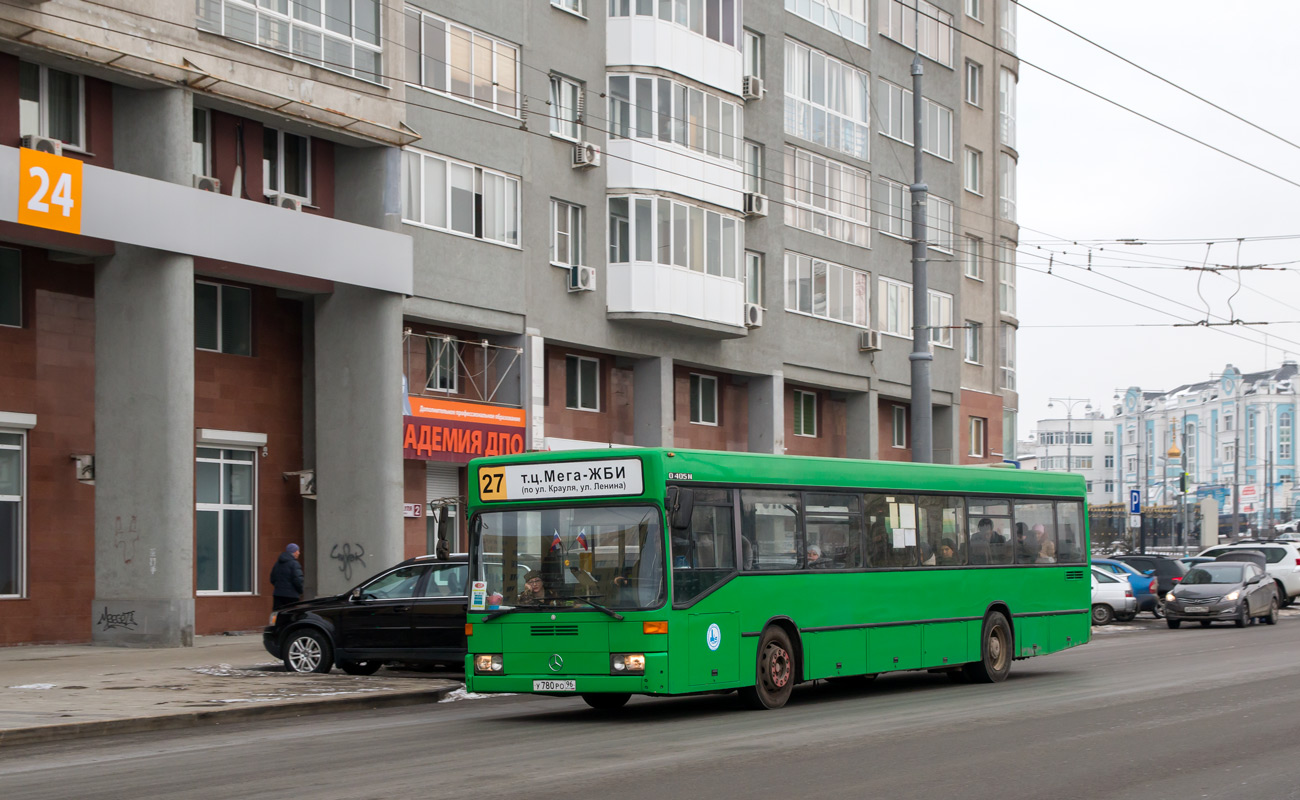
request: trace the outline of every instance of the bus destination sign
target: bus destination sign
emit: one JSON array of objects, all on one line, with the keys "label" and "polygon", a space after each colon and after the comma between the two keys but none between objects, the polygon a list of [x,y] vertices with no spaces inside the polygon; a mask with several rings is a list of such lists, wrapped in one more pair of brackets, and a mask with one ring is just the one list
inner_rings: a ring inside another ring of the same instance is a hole
[{"label": "bus destination sign", "polygon": [[577,461],[480,467],[478,474],[480,497],[484,502],[636,495],[643,494],[644,486],[641,460],[634,458],[591,461]]}]

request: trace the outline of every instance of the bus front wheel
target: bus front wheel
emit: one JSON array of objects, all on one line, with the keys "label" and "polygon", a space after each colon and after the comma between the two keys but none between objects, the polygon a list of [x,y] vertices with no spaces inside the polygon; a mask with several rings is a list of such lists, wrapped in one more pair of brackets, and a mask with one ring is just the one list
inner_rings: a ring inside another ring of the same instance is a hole
[{"label": "bus front wheel", "polygon": [[739,695],[746,706],[756,709],[776,709],[785,705],[793,689],[795,672],[792,646],[788,635],[780,627],[771,627],[764,633],[759,646],[756,662],[756,681],[754,686],[740,688]]},{"label": "bus front wheel", "polygon": [[984,621],[981,639],[981,660],[967,664],[962,668],[969,680],[975,683],[995,683],[1003,681],[1009,673],[1013,656],[1012,645],[1012,634],[1009,622],[1004,614],[995,611],[989,614]]},{"label": "bus front wheel", "polygon": [[611,711],[623,707],[630,699],[630,693],[590,693],[581,695],[583,701],[593,709],[605,711]]}]

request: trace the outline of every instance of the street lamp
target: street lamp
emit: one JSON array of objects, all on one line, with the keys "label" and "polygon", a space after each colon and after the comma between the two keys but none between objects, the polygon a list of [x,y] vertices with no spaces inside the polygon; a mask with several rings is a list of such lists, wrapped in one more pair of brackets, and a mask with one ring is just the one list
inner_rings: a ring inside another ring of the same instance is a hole
[{"label": "street lamp", "polygon": [[1073,466],[1072,455],[1072,416],[1073,408],[1076,404],[1081,402],[1086,404],[1084,409],[1085,413],[1091,413],[1092,407],[1090,399],[1058,398],[1049,398],[1048,408],[1052,408],[1057,404],[1064,406],[1067,412],[1067,456],[1066,471],[1071,471]]}]

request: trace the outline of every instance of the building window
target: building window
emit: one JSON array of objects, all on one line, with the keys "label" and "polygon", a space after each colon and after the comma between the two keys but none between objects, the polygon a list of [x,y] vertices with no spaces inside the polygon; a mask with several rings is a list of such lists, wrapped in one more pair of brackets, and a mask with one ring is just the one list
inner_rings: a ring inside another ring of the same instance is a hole
[{"label": "building window", "polygon": [[1012,459],[1017,458],[1017,449],[1016,445],[1018,417],[1018,412],[1014,409],[1004,407],[1002,425],[1002,457]]},{"label": "building window", "polygon": [[82,76],[35,64],[19,61],[19,136],[33,135],[56,139],[68,147],[81,150],[85,144],[84,83]]},{"label": "building window", "polygon": [[999,40],[1000,47],[1013,54],[1016,52],[1017,36],[1016,3],[1011,0],[999,0],[1000,35]]},{"label": "building window", "polygon": [[199,281],[195,283],[195,345],[197,349],[244,356],[251,356],[251,318],[252,292],[249,288]]},{"label": "building window", "polygon": [[1135,473],[1137,470],[1137,456],[1130,456],[1126,458],[1126,471],[1130,473]]},{"label": "building window", "polygon": [[751,251],[745,251],[745,292],[746,302],[762,306],[762,274],[763,258],[762,254]]},{"label": "building window", "polygon": [[906,448],[907,444],[907,410],[905,406],[894,405],[892,408],[892,439],[891,446],[895,448]]},{"label": "building window", "polygon": [[641,262],[675,266],[735,280],[740,279],[743,232],[742,220],[712,211],[662,198],[633,196],[609,198],[609,263]]},{"label": "building window", "polygon": [[882,277],[880,281],[879,294],[878,325],[883,333],[910,339],[913,335],[912,326],[912,287],[906,283]]},{"label": "building window", "polygon": [[754,32],[745,30],[743,40],[744,76],[762,77],[763,56],[762,37]]},{"label": "building window", "polygon": [[880,94],[877,111],[880,117],[881,134],[903,142],[909,145],[913,144],[912,91],[881,79],[879,83]]},{"label": "building window", "polygon": [[[1281,412],[1278,417],[1278,459],[1287,460],[1292,457],[1292,414],[1288,412]],[[1189,456],[1189,467],[1193,453],[1194,431],[1194,426],[1188,425],[1188,444],[1187,449]]]},{"label": "building window", "polygon": [[1246,435],[1247,443],[1247,459],[1257,459],[1257,453],[1258,428],[1257,421],[1259,416],[1257,412],[1247,411],[1247,431]]},{"label": "building window", "polygon": [[1000,247],[999,272],[999,312],[1014,316],[1016,312],[1015,272],[1016,268],[1015,255],[1015,245],[1009,240],[1003,239]]},{"label": "building window", "polygon": [[193,112],[193,123],[191,157],[191,170],[196,175],[211,175],[211,149],[210,114],[208,110],[195,108]]},{"label": "building window", "polygon": [[[882,0],[879,16],[879,32],[910,49],[917,49],[921,54],[946,66],[952,67],[954,19],[952,15],[926,0]],[[918,23],[919,27],[919,47],[917,41]]]},{"label": "building window", "polygon": [[1107,454],[1104,459],[1104,468],[1109,469],[1113,469],[1115,465],[1115,456],[1112,454]]},{"label": "building window", "polygon": [[744,157],[743,138],[743,107],[713,94],[664,78],[636,75],[608,75],[609,133],[613,138],[635,138],[673,144],[733,163],[741,163]]},{"label": "building window", "polygon": [[0,326],[22,327],[22,312],[21,251],[10,248],[0,248]]},{"label": "building window", "polygon": [[553,198],[551,205],[552,236],[550,258],[552,264],[563,266],[571,266],[584,264],[584,242],[583,207]]},{"label": "building window", "polygon": [[1000,326],[1000,350],[1001,388],[1014,391],[1016,387],[1016,342],[1015,338],[1016,330],[1014,326],[1005,323]]},{"label": "building window", "polygon": [[609,18],[634,16],[653,17],[657,15],[660,20],[674,23],[715,41],[734,46],[740,46],[740,0],[708,0],[707,4],[701,0],[657,0],[657,13],[655,0],[609,0]]},{"label": "building window", "polygon": [[0,431],[0,597],[15,597],[23,594],[24,537],[25,451],[25,433]]},{"label": "building window", "polygon": [[1001,143],[1012,148],[1016,147],[1016,75],[1008,69],[1001,67],[999,86],[999,130]]},{"label": "building window", "polygon": [[1077,470],[1088,470],[1093,468],[1093,456],[1076,456],[1074,459],[1074,463],[1072,469]]},{"label": "building window", "polygon": [[567,355],[566,360],[566,408],[589,411],[599,411],[599,363],[597,359],[573,355]]},{"label": "building window", "polygon": [[255,551],[254,510],[256,492],[254,451],[200,447],[197,451],[196,478],[196,588],[199,593],[251,593]]},{"label": "building window", "polygon": [[1104,432],[1103,441],[1105,446],[1114,446],[1115,442],[1115,431],[1109,430]]},{"label": "building window", "polygon": [[716,377],[691,373],[690,378],[690,422],[695,424],[718,425],[718,412],[717,403],[718,381]]},{"label": "building window", "polygon": [[953,161],[953,115],[951,110],[926,98],[923,98],[924,123],[923,128],[923,151],[948,161]]},{"label": "building window", "polygon": [[786,10],[814,23],[864,47],[870,47],[868,20],[869,1],[862,0],[785,0]]},{"label": "building window", "polygon": [[519,96],[519,50],[514,45],[408,6],[406,12],[406,71],[408,83],[447,95],[454,100],[472,104],[509,116],[518,116]]},{"label": "building window", "polygon": [[870,273],[792,252],[786,252],[786,310],[864,327],[868,326]]},{"label": "building window", "polygon": [[984,279],[982,255],[982,248],[983,240],[977,236],[965,235],[966,245],[963,254],[964,276],[980,281]]},{"label": "building window", "polygon": [[784,215],[785,224],[844,242],[865,247],[870,246],[869,195],[870,174],[864,171],[798,148],[787,147],[785,157],[786,184],[794,188],[787,191]]},{"label": "building window", "polygon": [[965,12],[967,16],[978,21],[982,21],[983,15],[983,0],[965,0]]},{"label": "building window", "polygon": [[965,361],[974,364],[981,364],[982,344],[982,332],[983,324],[977,321],[967,320],[965,326]]},{"label": "building window", "polygon": [[969,420],[969,436],[970,442],[969,455],[973,457],[984,457],[986,453],[986,434],[987,420],[983,418],[971,417]]},{"label": "building window", "polygon": [[551,0],[551,4],[555,7],[566,10],[579,15],[584,15],[584,0]]},{"label": "building window", "polygon": [[874,216],[875,228],[882,233],[908,239],[910,219],[910,191],[908,186],[882,177],[879,181],[882,191],[876,192],[877,200],[874,206]]},{"label": "building window", "polygon": [[581,138],[581,116],[583,90],[581,84],[553,74],[550,78],[550,113],[551,117],[550,130],[553,135],[575,141]]},{"label": "building window", "polygon": [[982,106],[982,79],[983,69],[981,65],[975,62],[967,60],[965,64],[965,102],[977,107]]},{"label": "building window", "polygon": [[288,195],[309,203],[311,198],[311,171],[310,138],[274,129],[264,127],[263,154],[263,173],[264,193],[269,196]]},{"label": "building window", "polygon": [[982,153],[974,148],[966,147],[965,152],[964,186],[966,190],[978,195],[982,195]]},{"label": "building window", "polygon": [[1013,221],[1016,219],[1016,173],[1017,161],[1010,153],[1000,153],[999,208],[999,213],[1002,218]]},{"label": "building window", "polygon": [[785,43],[785,81],[786,101],[784,109],[786,133],[865,160],[869,159],[870,123],[869,75],[824,53],[787,39]]},{"label": "building window", "polygon": [[745,187],[746,193],[763,194],[763,178],[764,148],[761,144],[746,140],[744,144]]},{"label": "building window", "polygon": [[793,431],[795,436],[817,437],[817,397],[816,393],[799,390],[794,390],[793,419]]},{"label": "building window", "polygon": [[233,0],[197,2],[197,28],[374,82],[380,82],[382,45],[380,21],[383,3],[379,0]]},{"label": "building window", "polygon": [[428,153],[409,149],[403,152],[402,186],[403,196],[403,222],[512,246],[519,245],[519,180],[513,176]]},{"label": "building window", "polygon": [[1104,492],[1109,495],[1113,493],[1115,485],[1113,481],[1104,481]]},{"label": "building window", "polygon": [[452,393],[458,393],[458,366],[459,360],[456,340],[450,336],[431,336],[426,339],[427,344],[426,361],[428,368],[428,376],[426,382],[426,391]]},{"label": "building window", "polygon": [[953,348],[953,298],[951,294],[929,290],[929,340],[932,344],[949,348]]},{"label": "building window", "polygon": [[[930,237],[929,246],[949,253],[953,252],[954,223],[954,208],[952,202],[931,193],[927,195],[927,227]],[[907,221],[910,225],[910,208]]]}]

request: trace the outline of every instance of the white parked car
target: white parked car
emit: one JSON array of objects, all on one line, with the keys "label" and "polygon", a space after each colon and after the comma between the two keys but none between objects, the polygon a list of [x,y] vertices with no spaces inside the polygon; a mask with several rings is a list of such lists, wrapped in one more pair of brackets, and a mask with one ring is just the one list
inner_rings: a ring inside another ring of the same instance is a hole
[{"label": "white parked car", "polygon": [[1253,550],[1264,554],[1266,562],[1266,572],[1277,584],[1279,598],[1283,606],[1290,605],[1300,594],[1300,549],[1299,544],[1280,541],[1226,545],[1221,545],[1209,548],[1198,554],[1198,556],[1216,558],[1226,553],[1243,550]]},{"label": "white parked car", "polygon": [[1125,578],[1095,567],[1092,570],[1092,624],[1097,625],[1106,625],[1113,621],[1117,616],[1131,618],[1137,613],[1137,601],[1133,594],[1129,581]]}]

